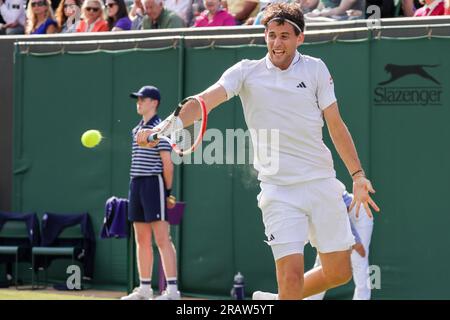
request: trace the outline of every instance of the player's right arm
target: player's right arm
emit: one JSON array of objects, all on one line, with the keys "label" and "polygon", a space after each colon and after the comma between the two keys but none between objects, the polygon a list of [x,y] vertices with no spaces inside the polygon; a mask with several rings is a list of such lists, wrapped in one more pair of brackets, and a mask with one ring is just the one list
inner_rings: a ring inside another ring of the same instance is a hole
[{"label": "player's right arm", "polygon": [[[227,93],[225,89],[222,85],[216,83],[198,95],[202,97],[205,103],[208,113],[219,105],[227,100]],[[196,120],[200,119],[201,117],[200,109],[194,105],[195,103],[189,100],[183,107],[179,115],[184,127],[191,125]],[[149,142],[147,140],[148,136],[156,131],[149,129],[145,129],[139,131],[136,136],[136,141],[138,145],[145,147],[154,147],[159,141]]]},{"label": "player's right arm", "polygon": [[[199,95],[205,102],[208,113],[215,108],[227,100],[227,94],[225,89],[221,85],[216,83],[201,93]],[[184,127],[191,125],[194,121],[200,119],[201,116],[199,108],[194,107],[194,102],[188,102],[182,109],[179,116],[183,123]]]}]

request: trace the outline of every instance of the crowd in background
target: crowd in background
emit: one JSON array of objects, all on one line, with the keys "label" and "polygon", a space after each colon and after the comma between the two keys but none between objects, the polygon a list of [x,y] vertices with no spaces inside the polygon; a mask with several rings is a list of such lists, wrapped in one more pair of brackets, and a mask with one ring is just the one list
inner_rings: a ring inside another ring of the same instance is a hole
[{"label": "crowd in background", "polygon": [[127,0],[0,0],[0,34],[43,34],[58,33],[119,31],[153,29],[247,25],[259,24],[265,7],[271,2],[286,1],[296,1],[301,5],[305,14],[306,21],[325,21],[363,19],[369,16],[366,9],[373,4],[380,8],[381,18],[404,16],[409,17],[421,17],[425,16],[450,15],[450,0],[307,0]]}]

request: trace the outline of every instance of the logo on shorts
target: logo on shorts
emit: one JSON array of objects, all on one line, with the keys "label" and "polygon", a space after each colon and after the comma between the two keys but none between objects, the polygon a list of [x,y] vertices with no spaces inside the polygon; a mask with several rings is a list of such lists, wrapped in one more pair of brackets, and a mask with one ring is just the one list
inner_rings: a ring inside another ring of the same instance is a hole
[{"label": "logo on shorts", "polygon": [[271,235],[268,237],[268,240],[269,242],[275,240],[275,238],[273,234],[269,234]]}]

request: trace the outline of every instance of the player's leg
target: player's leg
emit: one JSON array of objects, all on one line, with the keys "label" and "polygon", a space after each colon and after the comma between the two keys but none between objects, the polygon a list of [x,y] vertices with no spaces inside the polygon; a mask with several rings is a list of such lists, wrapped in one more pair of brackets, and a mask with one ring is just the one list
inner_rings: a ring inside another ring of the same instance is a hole
[{"label": "player's leg", "polygon": [[305,298],[322,292],[327,290],[347,283],[352,278],[352,273],[350,259],[350,249],[345,251],[327,253],[319,253],[322,266],[312,269],[305,274],[304,289],[303,294]]},{"label": "player's leg", "polygon": [[275,262],[279,296],[273,294],[262,292],[255,292],[253,299],[302,299],[304,263],[303,252],[304,246],[308,233],[308,220],[305,211],[301,209],[305,199],[302,199],[302,185],[288,186],[282,186],[270,185],[262,183],[261,185],[262,191],[258,197],[258,204],[262,211],[263,220],[265,228],[265,233],[268,240],[267,242],[271,247]]},{"label": "player's leg", "polygon": [[302,296],[304,281],[303,275],[304,271],[304,259],[303,254],[293,254],[281,258],[276,261],[276,269],[278,288],[278,298],[281,300],[301,300]]},{"label": "player's leg", "polygon": [[370,300],[371,296],[371,290],[369,284],[369,250],[373,227],[373,219],[367,216],[364,210],[360,211],[358,219],[356,217],[354,208],[350,213],[350,217],[360,237],[366,252],[365,257],[361,257],[357,252],[352,252],[351,259],[353,274],[353,278],[355,285],[355,290],[353,298],[355,300]]},{"label": "player's leg", "polygon": [[[323,292],[310,296],[304,299],[307,300],[323,300],[323,299],[325,295],[326,291],[323,291]],[[320,257],[318,253],[316,255],[315,265],[314,263],[313,269],[316,268],[320,267],[321,265]]]},{"label": "player's leg", "polygon": [[354,238],[351,232],[350,224],[346,207],[342,197],[344,190],[344,186],[335,178],[322,179],[309,182],[307,192],[311,205],[311,209],[309,231],[309,237],[311,245],[316,248],[319,253],[322,266],[312,269],[305,274],[304,293],[305,298],[319,293],[346,283],[350,280],[352,275],[350,258],[351,248],[354,243]]}]

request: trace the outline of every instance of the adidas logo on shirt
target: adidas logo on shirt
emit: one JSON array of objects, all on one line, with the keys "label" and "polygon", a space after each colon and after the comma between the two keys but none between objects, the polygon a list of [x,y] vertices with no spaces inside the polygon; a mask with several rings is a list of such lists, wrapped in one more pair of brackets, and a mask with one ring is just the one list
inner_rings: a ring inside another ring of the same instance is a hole
[{"label": "adidas logo on shirt", "polygon": [[300,82],[296,87],[299,88],[306,88],[306,84],[305,86],[304,82]]}]

